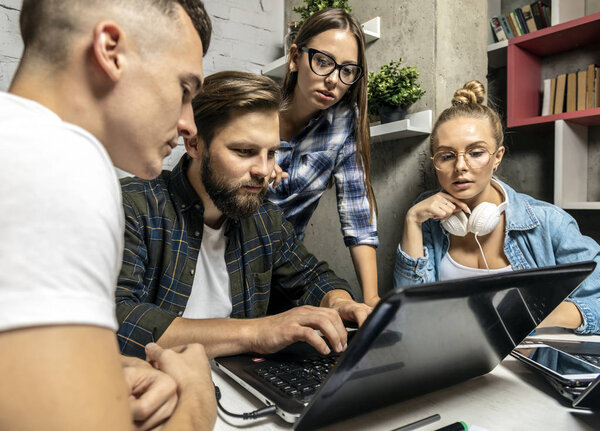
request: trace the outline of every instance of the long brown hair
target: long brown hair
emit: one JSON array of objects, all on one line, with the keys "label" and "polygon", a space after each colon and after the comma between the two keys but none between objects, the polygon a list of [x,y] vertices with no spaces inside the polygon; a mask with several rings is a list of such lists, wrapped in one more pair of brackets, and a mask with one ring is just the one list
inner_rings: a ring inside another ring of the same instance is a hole
[{"label": "long brown hair", "polygon": [[[355,114],[354,106],[358,107],[358,116],[354,118],[354,132],[356,143],[356,156],[357,164],[362,168],[365,187],[372,217],[377,210],[376,200],[370,178],[370,138],[367,111],[367,80],[368,72],[365,51],[365,41],[361,26],[354,16],[339,8],[329,8],[315,13],[307,19],[300,29],[295,39],[294,43],[300,48],[307,45],[312,38],[328,30],[337,29],[350,31],[355,37],[358,45],[358,63],[362,66],[364,74],[362,78],[351,86],[339,103],[346,105]],[[297,72],[291,72],[289,66],[283,84],[283,95],[286,101],[291,100],[297,84]]]}]

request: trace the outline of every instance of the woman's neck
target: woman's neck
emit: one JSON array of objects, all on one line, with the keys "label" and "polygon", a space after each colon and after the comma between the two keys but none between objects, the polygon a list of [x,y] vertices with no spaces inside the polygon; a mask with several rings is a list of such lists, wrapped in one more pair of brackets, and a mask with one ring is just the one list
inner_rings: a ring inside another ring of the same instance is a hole
[{"label": "woman's neck", "polygon": [[468,201],[465,202],[471,210],[481,203],[484,202],[490,202],[496,205],[500,205],[504,201],[504,197],[501,191],[496,187],[492,184],[492,181],[490,181],[486,188],[479,194]]},{"label": "woman's neck", "polygon": [[280,138],[288,141],[305,127],[320,111],[307,107],[307,103],[302,103],[295,92],[288,109],[281,113],[280,118]]}]

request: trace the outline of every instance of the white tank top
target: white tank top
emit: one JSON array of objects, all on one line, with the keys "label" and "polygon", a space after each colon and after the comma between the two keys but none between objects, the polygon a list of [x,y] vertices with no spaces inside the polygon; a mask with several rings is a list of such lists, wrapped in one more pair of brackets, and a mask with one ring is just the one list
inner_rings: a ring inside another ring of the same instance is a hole
[{"label": "white tank top", "polygon": [[462,278],[466,278],[490,274],[513,271],[512,267],[509,265],[503,268],[495,269],[484,269],[468,267],[453,260],[449,253],[446,253],[442,259],[440,265],[440,280],[449,280]]},{"label": "white tank top", "polygon": [[230,317],[232,306],[229,275],[226,268],[225,255],[226,244],[223,224],[220,229],[213,229],[204,224],[202,240],[197,262],[191,293],[182,317],[195,319],[208,318],[223,318]]}]

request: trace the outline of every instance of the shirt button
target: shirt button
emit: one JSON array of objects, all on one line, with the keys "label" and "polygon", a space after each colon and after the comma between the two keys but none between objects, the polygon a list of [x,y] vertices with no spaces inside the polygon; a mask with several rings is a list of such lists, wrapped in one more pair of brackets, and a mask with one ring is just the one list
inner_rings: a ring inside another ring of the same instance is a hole
[{"label": "shirt button", "polygon": [[191,269],[190,272],[191,275],[194,275],[195,271],[194,269]]},{"label": "shirt button", "polygon": [[199,237],[200,236],[200,232],[199,231],[195,231],[194,234],[195,237]]},{"label": "shirt button", "polygon": [[195,207],[195,209],[200,210],[200,206],[201,205],[197,204],[193,207]]},{"label": "shirt button", "polygon": [[182,316],[183,312],[184,311],[180,311],[176,314],[178,314],[178,316]]},{"label": "shirt button", "polygon": [[181,208],[184,209],[186,208],[186,204],[181,204]]}]

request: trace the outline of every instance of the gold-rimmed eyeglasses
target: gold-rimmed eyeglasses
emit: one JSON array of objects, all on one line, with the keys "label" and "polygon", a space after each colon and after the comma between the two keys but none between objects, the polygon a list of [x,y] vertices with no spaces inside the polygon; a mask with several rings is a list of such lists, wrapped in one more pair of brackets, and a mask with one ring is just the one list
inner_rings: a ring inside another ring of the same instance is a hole
[{"label": "gold-rimmed eyeglasses", "polygon": [[499,148],[493,152],[489,152],[486,148],[480,147],[475,147],[465,151],[457,152],[450,150],[442,150],[435,153],[431,159],[435,168],[440,171],[445,171],[454,169],[456,162],[457,164],[458,157],[462,155],[468,167],[472,169],[480,169],[488,165],[493,155],[495,155]]}]

